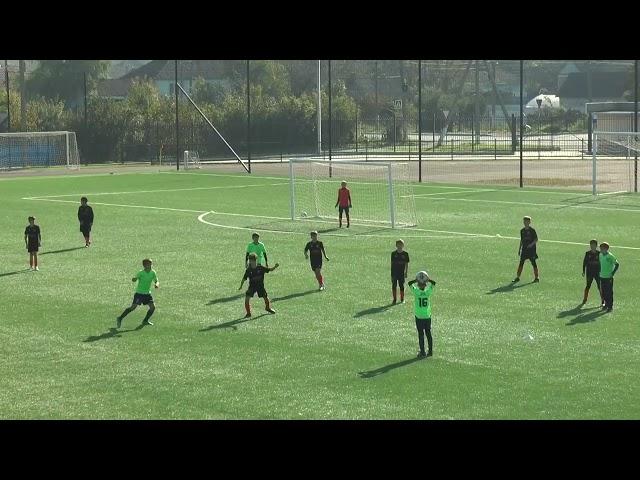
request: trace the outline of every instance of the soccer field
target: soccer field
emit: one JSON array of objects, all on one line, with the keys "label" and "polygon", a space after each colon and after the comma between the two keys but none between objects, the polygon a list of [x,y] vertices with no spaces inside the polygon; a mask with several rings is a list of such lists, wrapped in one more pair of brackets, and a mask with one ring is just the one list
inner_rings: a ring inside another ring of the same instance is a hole
[{"label": "soccer field", "polygon": [[[338,231],[336,222],[290,221],[288,177],[203,172],[125,173],[0,179],[2,266],[0,270],[0,326],[3,368],[0,377],[0,419],[640,419],[640,330],[637,324],[640,256],[640,197],[632,194],[594,197],[579,191],[415,184],[418,227],[397,230],[359,225]],[[396,238],[402,238],[411,257],[410,276],[425,268],[438,283],[433,299],[434,357],[419,361],[411,292],[405,305],[391,306],[389,258]],[[582,260],[591,238],[609,242],[621,265],[615,279],[614,312],[601,314],[595,284],[587,305],[579,309],[583,293]],[[262,299],[252,298],[253,318],[244,319],[243,291],[238,291],[252,230],[260,233],[271,263],[281,266],[264,280],[277,314],[265,314]],[[119,331],[114,330],[116,316],[131,303],[135,286],[131,281],[145,257],[152,257],[162,287],[152,292],[157,306],[152,326],[139,328],[146,306],[128,315]],[[517,251],[523,215],[530,215],[540,238],[538,248],[541,283],[534,284],[531,265],[526,263],[520,284],[511,285],[518,262]],[[303,250],[310,230],[318,229],[330,260],[322,267],[328,290],[320,292]],[[42,229],[39,272],[30,272],[22,234],[31,214]],[[96,213],[92,246],[85,249],[76,214],[83,193]],[[358,207],[358,182],[350,182],[355,211]]]}]

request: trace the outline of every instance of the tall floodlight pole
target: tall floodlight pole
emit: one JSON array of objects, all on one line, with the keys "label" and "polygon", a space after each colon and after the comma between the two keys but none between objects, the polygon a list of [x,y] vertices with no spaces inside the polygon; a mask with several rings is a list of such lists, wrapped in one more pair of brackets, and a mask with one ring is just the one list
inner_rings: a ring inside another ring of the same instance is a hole
[{"label": "tall floodlight pole", "polygon": [[422,182],[422,73],[421,60],[418,60],[418,142],[419,164],[419,182]]},{"label": "tall floodlight pole", "polygon": [[251,173],[251,136],[250,132],[251,120],[250,95],[250,60],[246,60],[246,79],[247,101],[247,147],[248,169],[248,173]]},{"label": "tall floodlight pole", "polygon": [[[638,129],[638,60],[635,60],[634,63],[634,131],[637,135]],[[636,148],[634,156],[634,192],[638,193],[638,153]]]},{"label": "tall floodlight pole", "polygon": [[332,158],[332,85],[331,64],[331,60],[328,60],[328,90],[329,88],[328,102],[329,130],[329,177],[332,177],[332,168],[331,164]]},{"label": "tall floodlight pole", "polygon": [[179,139],[179,127],[178,104],[178,98],[179,94],[178,89],[178,60],[175,60],[175,67],[174,78],[175,86],[174,84],[175,96],[175,119],[176,141],[176,163],[177,171],[179,171],[180,152]]},{"label": "tall floodlight pole", "polygon": [[519,170],[519,185],[521,189],[523,186],[523,131],[524,127],[523,108],[523,60],[520,60],[520,154],[519,163],[520,161]]},{"label": "tall floodlight pole", "polygon": [[317,67],[317,122],[317,141],[318,143],[317,148],[317,152],[320,156],[322,152],[322,136],[321,113],[321,60],[318,60]]},{"label": "tall floodlight pole", "polygon": [[7,101],[7,131],[10,132],[11,128],[10,104],[10,89],[9,82],[8,65],[8,61],[6,60],[4,61],[5,73],[6,99]]}]

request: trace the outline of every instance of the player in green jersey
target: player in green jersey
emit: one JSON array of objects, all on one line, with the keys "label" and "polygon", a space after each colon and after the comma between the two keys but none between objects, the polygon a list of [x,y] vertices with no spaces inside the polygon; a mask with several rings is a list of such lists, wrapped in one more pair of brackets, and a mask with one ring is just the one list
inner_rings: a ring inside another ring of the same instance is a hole
[{"label": "player in green jersey", "polygon": [[262,265],[264,259],[264,266],[269,269],[268,264],[267,253],[265,247],[263,243],[259,241],[259,234],[255,232],[252,235],[252,242],[248,244],[246,251],[245,260],[245,268],[248,267],[249,257],[250,253],[255,253],[257,257],[257,264]]},{"label": "player in green jersey", "polygon": [[142,261],[143,265],[143,270],[139,271],[132,279],[133,282],[138,282],[133,300],[132,305],[123,311],[121,315],[117,317],[117,328],[120,328],[123,318],[134,310],[140,305],[148,305],[149,309],[145,317],[142,322],[142,325],[154,325],[149,320],[155,310],[155,305],[151,293],[151,285],[153,284],[156,289],[159,288],[159,281],[156,272],[152,268],[152,260],[147,258]]},{"label": "player in green jersey", "polygon": [[[408,282],[408,285],[411,289],[414,296],[414,305],[416,326],[418,333],[420,351],[418,353],[418,358],[422,358],[432,356],[433,352],[433,344],[431,332],[431,303],[430,298],[434,290],[436,282],[430,279],[424,271],[419,273],[424,273],[425,283],[422,283],[416,279]],[[428,352],[425,352],[424,345],[424,337],[426,334],[428,345]],[[417,278],[421,278],[418,273]]]},{"label": "player in green jersey", "polygon": [[600,245],[600,254],[599,258],[600,264],[600,271],[599,273],[604,304],[602,308],[607,312],[611,312],[613,308],[613,302],[614,298],[613,291],[613,278],[619,267],[619,263],[617,259],[609,250],[609,244],[603,241]]}]

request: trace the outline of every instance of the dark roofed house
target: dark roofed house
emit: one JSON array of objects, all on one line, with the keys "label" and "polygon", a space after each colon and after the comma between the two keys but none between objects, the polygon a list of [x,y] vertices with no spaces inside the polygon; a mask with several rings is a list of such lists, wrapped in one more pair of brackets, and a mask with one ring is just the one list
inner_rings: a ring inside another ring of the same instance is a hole
[{"label": "dark roofed house", "polygon": [[99,81],[97,89],[99,97],[121,100],[125,99],[127,96],[133,79],[117,78],[119,79],[104,79]]},{"label": "dark roofed house", "polygon": [[[208,83],[218,84],[227,87],[230,85],[230,62],[222,60],[179,60],[178,81],[183,88],[189,93],[196,78],[201,77]],[[118,80],[126,80],[130,81],[136,78],[147,78],[153,80],[162,94],[167,95],[174,95],[175,63],[171,60],[154,60],[142,66],[129,72]]]},{"label": "dark roofed house", "polygon": [[559,85],[559,90],[558,94],[562,107],[569,109],[573,109],[584,110],[586,102],[611,101],[624,101],[624,95],[629,79],[629,73],[624,71],[596,71],[591,73],[591,92],[589,92],[589,85],[588,74],[584,72],[569,73]]}]

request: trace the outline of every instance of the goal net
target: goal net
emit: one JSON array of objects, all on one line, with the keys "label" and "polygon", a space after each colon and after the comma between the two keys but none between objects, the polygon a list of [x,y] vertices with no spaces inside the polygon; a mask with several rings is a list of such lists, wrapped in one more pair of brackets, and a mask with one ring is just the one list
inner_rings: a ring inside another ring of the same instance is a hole
[{"label": "goal net", "polygon": [[79,155],[75,132],[61,131],[59,132],[33,132],[11,133],[0,133],[0,169],[15,169],[39,167],[45,167],[64,166],[75,169],[79,168]]},{"label": "goal net", "polygon": [[376,224],[383,226],[404,227],[417,225],[417,219],[412,185],[410,181],[408,164],[404,163],[353,161],[329,161],[297,159],[291,159],[289,163],[290,177],[290,213],[292,220],[311,217],[335,221],[338,214],[336,204],[341,181],[346,181],[351,194],[352,206],[350,213],[351,223]]},{"label": "goal net", "polygon": [[201,168],[200,159],[197,151],[191,150],[184,150],[184,169],[197,169]]},{"label": "goal net", "polygon": [[640,134],[626,131],[615,132],[611,131],[593,131],[593,158],[592,173],[593,181],[593,194],[633,192],[637,190],[637,178],[638,172],[637,161],[640,151]]}]

